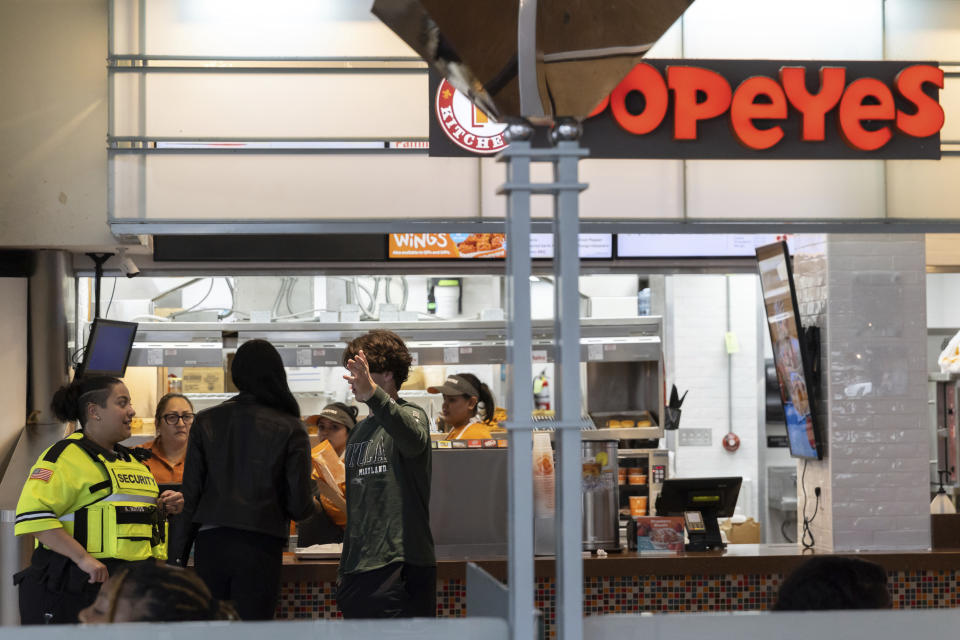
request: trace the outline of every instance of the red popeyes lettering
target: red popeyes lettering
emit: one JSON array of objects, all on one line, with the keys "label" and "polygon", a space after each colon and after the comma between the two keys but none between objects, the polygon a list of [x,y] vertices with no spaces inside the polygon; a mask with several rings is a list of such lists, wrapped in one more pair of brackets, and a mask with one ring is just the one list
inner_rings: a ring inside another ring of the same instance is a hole
[{"label": "red popeyes lettering", "polygon": [[[723,114],[730,106],[732,93],[730,85],[724,77],[715,71],[694,67],[669,66],[667,70],[667,84],[675,93],[674,138],[678,140],[695,140],[697,136],[697,123],[702,120],[712,119]],[[698,101],[699,91],[705,94],[704,101]]]},{"label": "red popeyes lettering", "polygon": [[825,141],[825,115],[838,104],[844,92],[846,81],[846,69],[838,67],[822,67],[819,72],[820,80],[820,90],[812,95],[806,88],[806,67],[781,67],[780,78],[787,98],[794,107],[802,113],[802,141]]},{"label": "red popeyes lettering", "polygon": [[942,69],[927,65],[913,65],[899,72],[895,80],[895,85],[899,93],[917,107],[916,113],[911,115],[899,110],[896,117],[896,128],[905,134],[917,137],[925,137],[935,134],[943,127],[945,119],[944,110],[938,102],[923,92],[923,85],[929,82],[940,89],[944,89],[944,73]]},{"label": "red popeyes lettering", "polygon": [[[774,126],[767,129],[758,129],[753,122],[759,119],[784,120],[787,116],[787,101],[783,90],[779,84],[771,78],[763,76],[750,77],[740,84],[733,96],[730,108],[732,129],[737,138],[748,148],[760,150],[772,148],[785,136],[781,126]],[[757,104],[756,99],[760,96],[767,96],[771,102]]]},{"label": "red popeyes lettering", "polygon": [[[669,105],[669,94],[662,76],[654,67],[645,63],[640,63],[634,67],[622,82],[616,86],[609,98],[612,115],[623,129],[637,135],[647,134],[655,130],[663,121]],[[645,100],[644,110],[636,115],[629,112],[626,107],[626,98],[633,90],[642,93]]]},{"label": "red popeyes lettering", "polygon": [[[846,143],[859,151],[876,151],[891,141],[896,131],[915,138],[935,136],[944,126],[945,114],[936,96],[929,96],[924,90],[944,89],[944,72],[936,66],[919,64],[903,68],[896,77],[892,87],[873,77],[858,78],[847,85],[848,69],[840,66],[824,66],[819,69],[819,85],[812,93],[807,86],[807,66],[782,66],[775,77],[757,76],[747,78],[733,91],[726,77],[708,68],[683,65],[668,65],[662,74],[653,64],[639,63],[586,117],[592,118],[610,108],[611,116],[621,128],[635,135],[646,135],[669,125],[668,114],[673,118],[673,137],[677,140],[698,140],[700,122],[724,116],[728,117],[732,135],[749,149],[766,150],[777,146],[786,136],[784,123],[799,116],[802,120],[800,139],[804,142],[822,142],[826,140],[826,120],[835,113],[839,132]],[[480,151],[495,150],[506,144],[501,135],[480,136],[475,130],[467,131],[456,118],[456,111],[447,103],[451,97],[439,91],[437,101],[437,116],[448,136],[458,144]],[[634,91],[640,93],[644,100],[643,111],[633,114],[627,108],[626,101]],[[895,95],[902,99],[905,108],[898,110]],[[763,128],[757,127],[757,121],[766,121]]]},{"label": "red popeyes lettering", "polygon": [[[840,132],[847,143],[857,149],[871,151],[882,148],[893,136],[889,125],[870,132],[861,125],[863,120],[895,120],[896,110],[891,90],[879,80],[872,78],[861,78],[851,83],[847,88],[840,102],[839,117]],[[869,97],[876,99],[880,104],[864,104],[864,100]]]}]

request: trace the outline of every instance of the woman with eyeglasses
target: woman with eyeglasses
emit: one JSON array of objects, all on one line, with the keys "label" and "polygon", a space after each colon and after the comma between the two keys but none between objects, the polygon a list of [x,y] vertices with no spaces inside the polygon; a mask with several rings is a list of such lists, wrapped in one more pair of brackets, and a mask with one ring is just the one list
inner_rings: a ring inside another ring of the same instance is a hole
[{"label": "woman with eyeglasses", "polygon": [[159,400],[155,414],[156,436],[154,440],[139,447],[151,451],[151,457],[145,460],[145,464],[149,467],[156,481],[161,484],[182,482],[185,457],[189,433],[195,416],[192,404],[184,395],[177,393],[168,393]]}]

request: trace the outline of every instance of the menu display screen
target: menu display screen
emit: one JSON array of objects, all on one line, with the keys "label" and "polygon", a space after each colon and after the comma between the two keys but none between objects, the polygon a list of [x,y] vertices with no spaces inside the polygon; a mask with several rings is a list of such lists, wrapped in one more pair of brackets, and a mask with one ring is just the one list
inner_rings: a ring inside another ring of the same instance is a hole
[{"label": "menu display screen", "polygon": [[820,459],[822,455],[819,436],[814,418],[808,383],[807,364],[800,340],[800,325],[789,254],[785,242],[779,242],[756,249],[764,306],[766,313],[791,454],[793,457]]},{"label": "menu display screen", "polygon": [[674,257],[680,258],[692,257],[752,257],[757,247],[775,242],[786,238],[789,247],[793,238],[768,234],[617,234],[617,257],[622,258]]},{"label": "menu display screen", "polygon": [[[389,235],[388,246],[388,259],[501,259],[506,257],[507,240],[504,233],[455,233],[449,234],[427,233],[401,233]],[[611,259],[613,255],[613,234],[579,234],[579,257],[585,259]],[[554,257],[554,239],[552,233],[532,233],[530,237],[530,258],[549,259]]]},{"label": "menu display screen", "polygon": [[[578,242],[579,246],[579,259],[611,259],[613,254],[613,245],[612,234],[579,234]],[[545,233],[532,233],[530,242],[531,250],[531,258],[538,259],[549,259],[554,257],[554,239],[553,234]]]},{"label": "menu display screen", "polygon": [[449,234],[427,233],[401,233],[389,235],[388,246],[388,259],[485,259],[506,258],[506,242],[505,235],[501,233],[453,233]]}]

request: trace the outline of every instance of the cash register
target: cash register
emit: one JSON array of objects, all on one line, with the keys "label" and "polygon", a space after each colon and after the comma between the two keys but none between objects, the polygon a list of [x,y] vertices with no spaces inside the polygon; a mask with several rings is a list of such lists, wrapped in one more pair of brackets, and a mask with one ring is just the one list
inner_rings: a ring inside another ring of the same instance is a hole
[{"label": "cash register", "polygon": [[719,530],[718,517],[729,517],[733,515],[742,481],[742,477],[716,477],[712,478],[665,479],[655,505],[658,516],[683,516],[689,540],[685,546],[685,551],[701,551],[723,549],[726,545],[723,541]]}]

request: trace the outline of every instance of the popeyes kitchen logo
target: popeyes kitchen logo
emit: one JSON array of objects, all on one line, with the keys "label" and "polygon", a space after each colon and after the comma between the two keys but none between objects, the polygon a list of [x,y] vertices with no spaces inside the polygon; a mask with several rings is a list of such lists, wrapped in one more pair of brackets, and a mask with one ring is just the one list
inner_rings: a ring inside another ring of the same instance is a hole
[{"label": "popeyes kitchen logo", "polygon": [[503,135],[508,125],[491,121],[486,114],[474,105],[465,95],[458,91],[444,79],[437,90],[435,103],[436,117],[447,137],[456,145],[462,149],[476,153],[485,154],[497,153],[507,147],[507,142]]},{"label": "popeyes kitchen logo", "polygon": [[[586,119],[581,143],[593,158],[785,159],[940,159],[940,132],[945,119],[938,92],[944,85],[944,72],[934,63],[722,60],[651,60],[638,64]],[[444,145],[435,143],[431,128],[431,155],[462,155],[462,151],[444,154]]]}]

